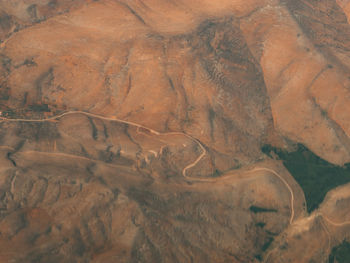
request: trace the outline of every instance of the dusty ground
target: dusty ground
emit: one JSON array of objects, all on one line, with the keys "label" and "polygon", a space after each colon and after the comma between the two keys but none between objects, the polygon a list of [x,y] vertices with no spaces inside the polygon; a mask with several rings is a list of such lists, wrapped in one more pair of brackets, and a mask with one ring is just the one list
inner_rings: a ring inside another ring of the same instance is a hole
[{"label": "dusty ground", "polygon": [[287,150],[300,142],[326,161],[339,165],[350,162],[350,99],[349,86],[350,48],[349,1],[317,0],[219,0],[169,0],[104,0],[94,1],[46,0],[1,0],[0,5],[0,152],[0,262],[327,262],[331,248],[350,236],[349,184],[330,191],[319,209],[308,215],[302,189],[279,161],[270,159],[261,152],[261,147],[267,143]]}]

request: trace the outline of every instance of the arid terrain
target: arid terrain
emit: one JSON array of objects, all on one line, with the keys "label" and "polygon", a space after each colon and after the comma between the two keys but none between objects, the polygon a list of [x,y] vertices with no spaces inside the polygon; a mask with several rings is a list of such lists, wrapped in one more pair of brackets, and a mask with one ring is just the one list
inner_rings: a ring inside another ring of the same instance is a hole
[{"label": "arid terrain", "polygon": [[349,251],[336,254],[340,245],[350,241],[350,0],[35,0],[0,0],[0,263],[129,263],[227,263],[289,262],[296,263],[340,263]]}]

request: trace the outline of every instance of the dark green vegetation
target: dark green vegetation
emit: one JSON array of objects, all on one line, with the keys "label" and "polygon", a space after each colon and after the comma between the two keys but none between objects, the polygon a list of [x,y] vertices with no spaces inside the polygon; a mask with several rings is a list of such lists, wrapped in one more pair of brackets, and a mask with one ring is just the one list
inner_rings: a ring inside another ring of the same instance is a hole
[{"label": "dark green vegetation", "polygon": [[261,227],[259,228],[264,228],[266,224],[267,223],[262,222],[258,222],[257,224],[256,222],[256,226]]},{"label": "dark green vegetation", "polygon": [[270,157],[273,152],[282,160],[284,165],[302,188],[304,192],[307,204],[307,208],[308,212],[311,212],[318,207],[323,200],[327,192],[340,185],[350,182],[350,167],[349,163],[342,167],[334,165],[320,158],[314,154],[304,146],[299,144],[296,151],[292,152],[289,152],[266,145],[262,147],[262,151]]},{"label": "dark green vegetation", "polygon": [[276,209],[272,209],[266,208],[255,206],[250,206],[249,210],[254,213],[270,212],[277,212],[277,210]]},{"label": "dark green vegetation", "polygon": [[32,104],[34,105],[29,105],[28,107],[30,111],[43,112],[50,112],[50,110],[48,106],[48,104]]},{"label": "dark green vegetation", "polygon": [[350,261],[350,243],[345,241],[343,241],[342,244],[339,245],[333,248],[329,257],[329,263],[336,263],[334,262],[343,263],[349,263]]},{"label": "dark green vegetation", "polygon": [[264,243],[263,247],[262,245],[262,250],[265,252],[269,247],[273,241],[275,239],[273,237],[269,237],[266,243]]}]

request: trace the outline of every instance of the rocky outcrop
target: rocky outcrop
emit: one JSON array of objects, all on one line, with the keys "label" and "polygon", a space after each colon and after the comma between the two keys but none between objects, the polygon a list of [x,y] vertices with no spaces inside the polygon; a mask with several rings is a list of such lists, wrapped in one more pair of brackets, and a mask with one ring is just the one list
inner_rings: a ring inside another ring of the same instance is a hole
[{"label": "rocky outcrop", "polygon": [[[326,161],[341,166],[350,161],[348,94],[349,44],[348,4],[344,1],[285,0],[161,1],[124,1],[110,0],[88,1],[51,1],[17,0],[0,2],[0,118],[1,171],[0,176],[0,262],[190,262],[273,262],[326,262],[332,246],[337,245],[337,240],[348,238],[347,209],[331,198],[346,199],[346,191],[335,189],[318,209],[308,216],[302,189],[279,161],[262,153],[261,146],[268,144],[289,150],[300,142]],[[343,209],[342,217],[335,219],[339,209]]]}]

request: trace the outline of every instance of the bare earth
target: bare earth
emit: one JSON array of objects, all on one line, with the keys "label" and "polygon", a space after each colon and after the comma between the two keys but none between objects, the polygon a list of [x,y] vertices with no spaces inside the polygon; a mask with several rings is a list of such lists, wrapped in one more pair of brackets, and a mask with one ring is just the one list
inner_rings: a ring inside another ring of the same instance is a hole
[{"label": "bare earth", "polygon": [[341,166],[350,161],[350,0],[336,0],[70,0],[0,0],[0,262],[84,263],[89,262],[201,263],[248,262],[326,262],[333,247],[350,238],[350,184],[343,185],[330,191],[318,209],[308,215],[303,191],[281,162],[262,153],[261,147],[267,144],[290,151],[299,142],[328,162]]}]

